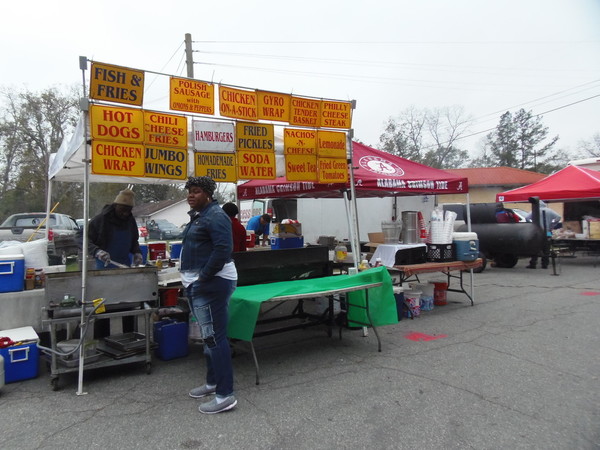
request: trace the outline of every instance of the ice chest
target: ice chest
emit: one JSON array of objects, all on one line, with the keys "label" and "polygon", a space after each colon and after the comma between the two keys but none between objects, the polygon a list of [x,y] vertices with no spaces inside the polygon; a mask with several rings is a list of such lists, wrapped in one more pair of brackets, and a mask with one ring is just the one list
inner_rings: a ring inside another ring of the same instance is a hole
[{"label": "ice chest", "polygon": [[463,233],[453,233],[453,237],[454,259],[460,261],[473,261],[477,259],[479,254],[479,241],[476,233],[472,232],[465,232]]},{"label": "ice chest", "polygon": [[5,383],[9,383],[34,378],[38,376],[39,358],[39,351],[37,344],[39,339],[37,334],[31,326],[0,331],[0,337],[7,337],[16,343],[22,343],[23,344],[1,348],[0,353],[4,360],[4,367]]},{"label": "ice chest", "polygon": [[155,352],[157,357],[162,360],[169,360],[187,356],[189,352],[188,337],[188,322],[179,322],[169,319],[164,319],[154,324],[154,341],[159,345]]},{"label": "ice chest", "polygon": [[303,237],[276,238],[270,238],[271,249],[280,249],[299,248],[303,247],[304,243],[303,242]]},{"label": "ice chest", "polygon": [[24,263],[24,255],[0,255],[0,292],[10,292],[23,291],[24,287],[25,270]]}]

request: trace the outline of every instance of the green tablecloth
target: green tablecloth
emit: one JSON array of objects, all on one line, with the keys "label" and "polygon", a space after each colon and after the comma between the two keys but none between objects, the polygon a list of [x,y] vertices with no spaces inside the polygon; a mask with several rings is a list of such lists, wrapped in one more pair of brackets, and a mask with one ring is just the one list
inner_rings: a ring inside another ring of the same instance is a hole
[{"label": "green tablecloth", "polygon": [[[392,282],[386,267],[382,266],[364,271],[354,275],[341,275],[302,280],[287,281],[238,287],[233,294],[229,306],[229,315],[228,334],[230,338],[251,341],[260,310],[260,304],[274,297],[326,291],[381,282],[383,286],[369,289],[369,311],[373,325],[378,326],[398,323],[396,305],[392,287]],[[351,325],[353,320],[358,322],[354,325],[369,323],[365,309],[349,306],[348,319]],[[350,305],[365,305],[365,291],[347,293]]]}]

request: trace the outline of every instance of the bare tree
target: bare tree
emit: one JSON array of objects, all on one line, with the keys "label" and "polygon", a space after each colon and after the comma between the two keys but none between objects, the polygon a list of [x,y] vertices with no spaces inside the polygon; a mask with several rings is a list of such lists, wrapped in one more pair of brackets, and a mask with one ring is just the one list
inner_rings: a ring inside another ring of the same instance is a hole
[{"label": "bare tree", "polygon": [[578,147],[584,152],[582,156],[587,157],[600,157],[600,133],[595,133],[589,141],[583,140],[579,143]]}]

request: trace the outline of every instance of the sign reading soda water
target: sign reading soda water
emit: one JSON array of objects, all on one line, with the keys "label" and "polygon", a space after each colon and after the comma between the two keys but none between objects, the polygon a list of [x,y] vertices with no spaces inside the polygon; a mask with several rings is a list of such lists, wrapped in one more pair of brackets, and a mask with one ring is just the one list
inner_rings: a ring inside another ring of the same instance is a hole
[{"label": "sign reading soda water", "polygon": [[276,167],[275,154],[267,152],[247,151],[237,151],[238,167],[238,178],[243,180],[248,179],[276,179]]}]

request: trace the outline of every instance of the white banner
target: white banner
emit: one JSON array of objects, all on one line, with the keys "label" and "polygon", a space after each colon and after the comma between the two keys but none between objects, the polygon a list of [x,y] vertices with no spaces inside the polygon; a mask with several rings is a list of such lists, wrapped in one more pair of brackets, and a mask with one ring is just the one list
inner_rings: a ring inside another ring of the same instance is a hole
[{"label": "white banner", "polygon": [[193,121],[193,133],[194,149],[197,151],[231,153],[235,153],[235,136],[233,123],[202,121]]}]

